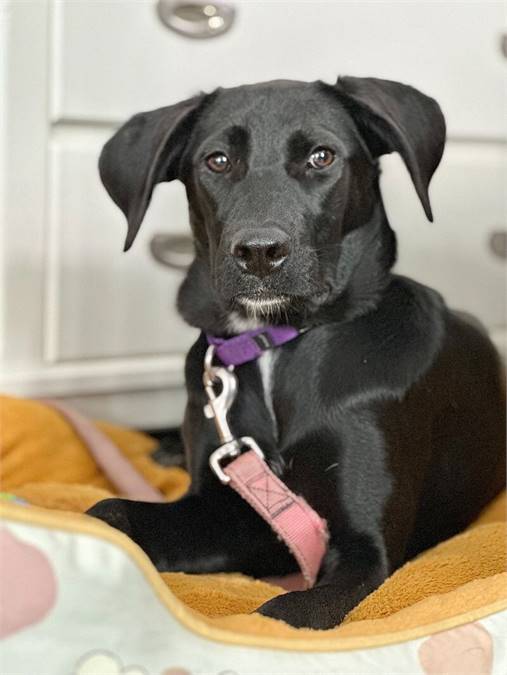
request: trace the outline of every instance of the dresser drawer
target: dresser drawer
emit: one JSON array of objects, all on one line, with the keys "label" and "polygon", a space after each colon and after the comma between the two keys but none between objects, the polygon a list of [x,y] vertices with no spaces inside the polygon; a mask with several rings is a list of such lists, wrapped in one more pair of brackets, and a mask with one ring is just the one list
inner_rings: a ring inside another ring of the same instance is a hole
[{"label": "dresser drawer", "polygon": [[156,231],[187,231],[187,206],[183,187],[180,183],[162,184],[156,188],[150,209],[135,245],[128,253],[122,253],[126,229],[125,217],[108,196],[99,179],[97,161],[99,150],[111,132],[97,133],[83,130],[61,135],[53,140],[51,150],[51,183],[49,228],[48,299],[46,314],[46,357],[53,361],[166,354],[186,351],[196,333],[180,320],[175,309],[175,298],[182,276],[180,272],[161,266],[154,261],[149,251],[148,241]]},{"label": "dresser drawer", "polygon": [[398,237],[398,271],[440,291],[451,307],[468,311],[476,316],[492,331],[496,331],[506,323],[506,261],[494,254],[491,245],[491,236],[493,232],[507,228],[505,206],[505,187],[507,183],[507,167],[505,147],[501,145],[468,143],[448,143],[443,160],[434,177],[430,190],[434,216],[434,224],[426,220],[407,173],[399,157],[395,155],[383,158],[383,172],[381,183],[389,219]]},{"label": "dresser drawer", "polygon": [[202,90],[209,91],[216,87],[280,78],[334,81],[338,74],[371,75],[408,82],[433,95],[442,104],[452,135],[480,137],[500,137],[505,133],[505,110],[502,99],[505,64],[501,56],[500,41],[504,18],[502,2],[282,2],[234,1],[236,19],[230,31],[213,39],[197,40],[183,37],[166,28],[157,16],[155,0],[73,0],[69,2],[55,2],[53,9],[53,78],[52,119],[119,121],[140,110],[166,105]]}]

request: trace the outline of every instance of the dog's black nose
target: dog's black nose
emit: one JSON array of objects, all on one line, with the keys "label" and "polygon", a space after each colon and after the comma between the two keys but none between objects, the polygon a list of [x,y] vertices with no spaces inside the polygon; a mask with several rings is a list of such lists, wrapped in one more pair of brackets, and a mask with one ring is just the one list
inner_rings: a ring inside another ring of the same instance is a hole
[{"label": "dog's black nose", "polygon": [[231,246],[231,251],[238,265],[242,270],[262,278],[270,273],[282,264],[289,254],[289,238],[287,234],[277,229],[238,233]]}]

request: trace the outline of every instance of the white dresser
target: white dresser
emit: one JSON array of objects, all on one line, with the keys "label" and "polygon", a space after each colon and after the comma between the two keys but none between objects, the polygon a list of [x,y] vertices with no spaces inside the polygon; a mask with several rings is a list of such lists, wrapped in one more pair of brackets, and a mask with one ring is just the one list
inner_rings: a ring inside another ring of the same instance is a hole
[{"label": "white dresser", "polygon": [[[0,242],[2,391],[20,395],[64,397],[91,415],[141,427],[161,427],[180,422],[184,401],[182,365],[184,354],[195,335],[177,316],[173,301],[183,273],[155,264],[147,246],[154,232],[189,232],[183,187],[178,183],[158,185],[144,225],[132,251],[122,254],[125,220],[101,187],[96,166],[99,149],[115,127],[135,112],[162,106],[216,86],[280,78],[333,80],[338,74],[371,75],[408,82],[437,98],[447,118],[449,139],[444,159],[430,188],[436,223],[428,224],[399,157],[385,157],[382,184],[390,220],[399,237],[399,270],[439,289],[451,305],[470,311],[482,319],[500,345],[505,334],[505,260],[500,249],[506,226],[506,128],[505,83],[507,60],[502,52],[504,10],[502,2],[319,2],[231,1],[235,14],[231,29],[211,39],[195,39],[176,33],[161,22],[154,0],[0,0]],[[495,232],[496,255],[490,242]]]}]

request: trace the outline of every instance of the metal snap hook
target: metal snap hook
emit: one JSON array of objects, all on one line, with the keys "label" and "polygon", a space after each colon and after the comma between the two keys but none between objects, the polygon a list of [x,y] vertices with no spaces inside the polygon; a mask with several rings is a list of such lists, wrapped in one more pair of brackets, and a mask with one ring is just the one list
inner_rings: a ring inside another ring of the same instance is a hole
[{"label": "metal snap hook", "polygon": [[[231,365],[227,368],[213,365],[213,359],[215,352],[215,347],[211,344],[205,354],[204,363],[203,382],[205,391],[209,401],[204,407],[204,414],[209,419],[213,419],[221,444],[210,456],[209,465],[221,482],[225,484],[229,483],[230,479],[224,472],[221,465],[222,460],[238,457],[244,447],[254,451],[263,460],[264,454],[253,438],[249,437],[236,438],[233,434],[228,423],[227,415],[235,400],[238,388],[238,381]],[[221,386],[220,393],[216,394],[215,389],[217,385]]]},{"label": "metal snap hook", "polygon": [[[227,420],[228,413],[233,404],[237,394],[237,378],[233,372],[223,367],[213,366],[214,346],[210,346],[205,354],[203,380],[204,388],[208,398],[208,403],[204,408],[204,414],[209,419],[214,419],[217,432],[222,444],[226,444],[235,441]],[[217,395],[214,388],[218,385],[221,385],[220,393]]]}]

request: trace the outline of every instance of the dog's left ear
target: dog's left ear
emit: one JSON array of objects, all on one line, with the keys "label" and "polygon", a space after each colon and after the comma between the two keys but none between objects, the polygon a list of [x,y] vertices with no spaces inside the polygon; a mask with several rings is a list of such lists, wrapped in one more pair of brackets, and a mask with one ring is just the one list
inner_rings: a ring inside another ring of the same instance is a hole
[{"label": "dog's left ear", "polygon": [[445,141],[446,130],[444,117],[436,101],[407,85],[392,81],[373,78],[339,77],[334,88],[339,97],[351,114],[373,157],[398,151],[404,161],[428,219],[433,220],[428,191],[430,180],[442,157]]}]

